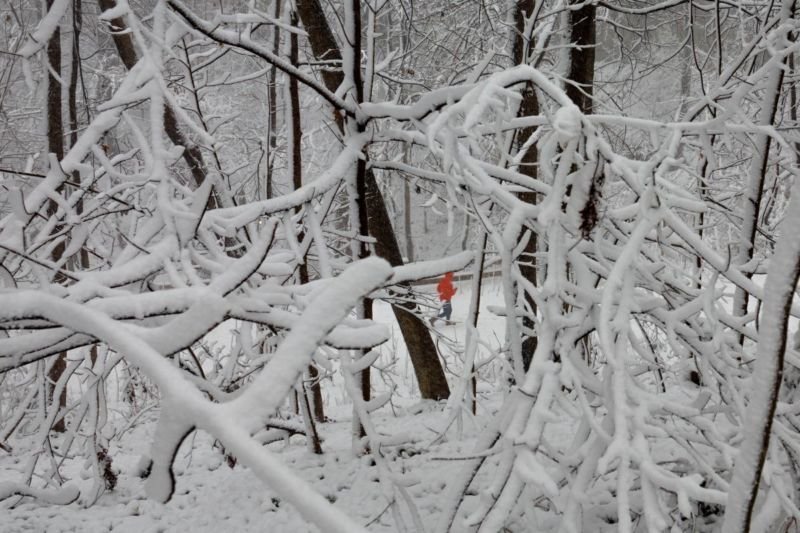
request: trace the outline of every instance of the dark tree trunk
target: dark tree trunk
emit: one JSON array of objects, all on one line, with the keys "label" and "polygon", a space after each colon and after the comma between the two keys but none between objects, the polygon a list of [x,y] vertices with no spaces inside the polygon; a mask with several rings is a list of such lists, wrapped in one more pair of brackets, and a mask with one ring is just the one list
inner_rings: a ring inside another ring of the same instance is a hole
[{"label": "dark tree trunk", "polygon": [[[80,58],[80,37],[82,26],[82,0],[73,0],[73,32],[72,55],[70,77],[70,82],[68,90],[68,103],[70,138],[70,148],[77,143],[79,123],[77,108],[77,94],[79,75],[81,67]],[[90,262],[88,250],[85,246],[80,250],[78,259],[81,269],[85,271],[90,268]],[[97,360],[97,344],[90,346],[90,359],[93,366]],[[80,173],[76,170],[72,175],[72,182],[81,183]],[[81,197],[76,206],[76,210],[79,214],[83,212],[83,201]]]},{"label": "dark tree trunk", "polygon": [[[366,185],[367,173],[366,160],[360,158],[356,164],[355,187],[356,196],[355,201],[357,208],[358,220],[353,222],[358,224],[357,233],[363,239],[358,241],[358,258],[363,259],[372,255],[367,239],[370,234],[370,222],[368,216]],[[352,16],[352,34],[348,35],[352,49],[353,59],[352,81],[356,102],[360,104],[363,100],[363,81],[360,62],[361,42],[361,25],[360,0],[350,0]],[[368,365],[360,373],[359,385],[362,395],[362,399],[366,402],[371,399],[371,369]],[[372,299],[364,298],[361,305],[362,314],[361,318],[368,319],[373,318],[372,307]],[[364,130],[363,124],[357,123],[356,129],[361,134]],[[363,426],[359,425],[360,437],[366,436]],[[364,356],[366,352],[360,351],[360,355]]]},{"label": "dark tree trunk", "polygon": [[[344,78],[341,68],[342,58],[341,52],[321,6],[319,0],[297,0],[295,5],[301,21],[307,33],[314,57],[317,61],[330,62],[321,71],[321,76],[326,87],[333,92],[340,86]],[[342,120],[340,114],[336,111],[335,118],[337,123],[341,126]]]},{"label": "dark tree trunk", "polygon": [[[530,46],[528,41],[529,37],[524,34],[525,18],[531,15],[535,2],[531,0],[522,0],[517,3],[515,14],[515,39],[513,49],[514,64],[526,64],[528,60],[525,56]],[[531,295],[526,292],[525,297],[526,307],[522,321],[524,338],[522,344],[522,353],[523,367],[526,372],[529,368],[537,345],[537,337],[533,334],[535,322],[533,318],[537,309],[536,304]],[[520,270],[522,274],[533,286],[537,286],[537,268],[536,253],[538,249],[538,240],[536,232],[531,232],[530,237],[521,255]],[[519,117],[539,115],[539,102],[533,85],[529,83],[523,90],[522,99],[518,113]],[[532,178],[537,179],[538,150],[533,146],[528,148],[520,162],[519,172]],[[516,138],[517,150],[521,149],[525,143],[535,133],[536,127],[529,127],[520,130]],[[519,194],[519,198],[526,203],[534,204],[538,202],[537,194],[533,192],[524,192]]]},{"label": "dark tree trunk", "polygon": [[409,181],[405,179],[403,184],[404,200],[404,224],[406,252],[406,258],[408,262],[414,262],[414,249],[412,233],[412,207],[410,185]]},{"label": "dark tree trunk", "polygon": [[[60,30],[57,26],[47,45],[47,58],[50,68],[48,75],[47,98],[47,130],[48,152],[54,154],[60,161],[64,156],[64,132],[62,114],[61,84],[54,74],[60,77],[62,68],[60,34]],[[52,201],[48,207],[54,214],[57,207]],[[52,8],[53,0],[47,0],[47,9]]]},{"label": "dark tree trunk", "polygon": [[[47,130],[48,152],[55,155],[57,161],[51,160],[51,164],[57,164],[64,158],[64,131],[62,113],[61,85],[54,73],[60,77],[62,72],[60,30],[57,26],[48,42],[47,49],[47,60],[49,64],[47,98],[46,106],[47,110]],[[48,383],[49,398],[53,394],[55,385],[62,376],[66,368],[66,352],[60,352],[48,372]],[[65,243],[63,239],[53,250],[51,259],[55,263],[59,263],[65,250]],[[66,428],[64,418],[58,418],[52,429],[57,432],[64,432]],[[58,206],[52,199],[48,204],[47,212],[48,216],[54,216],[57,212]],[[64,409],[66,405],[66,386],[62,391],[58,401],[59,409]],[[55,272],[54,283],[63,283],[66,278],[59,272]],[[56,234],[63,229],[60,223],[53,229]],[[52,6],[53,0],[47,0],[48,11]],[[58,189],[57,194],[62,194],[62,190]]]},{"label": "dark tree trunk", "polygon": [[[273,175],[275,152],[277,148],[277,67],[273,64],[270,69],[268,91],[268,122],[267,163],[266,188],[266,196],[268,199],[273,197]],[[278,26],[273,26],[273,47],[272,52],[277,56],[280,51],[280,32]],[[281,7],[282,2],[275,1],[273,17],[277,20],[280,19]]]},{"label": "dark tree trunk", "polygon": [[[418,382],[422,398],[438,400],[449,397],[449,387],[434,344],[427,328],[421,320],[413,313],[417,307],[412,303],[393,306],[393,310],[408,350]],[[372,235],[376,240],[376,254],[385,259],[393,266],[403,265],[402,256],[384,202],[373,173],[368,171],[365,176],[369,223]],[[410,285],[403,286],[410,289]]]},{"label": "dark tree trunk", "polygon": [[[293,185],[296,190],[302,187],[302,136],[301,113],[299,97],[299,86],[296,78],[289,76],[289,84],[291,123],[291,164]],[[314,414],[317,420],[324,421],[324,411],[322,403],[321,387],[318,381],[314,380],[311,385],[313,408]],[[308,415],[309,419],[307,423],[312,434],[307,436],[313,443],[313,449],[315,453],[322,454],[320,440],[310,411],[303,416]],[[298,56],[298,39],[296,33],[290,33],[290,60],[293,65],[297,65],[299,61]],[[305,284],[310,281],[307,264],[305,260],[299,265],[299,276],[301,284]],[[297,15],[293,10],[290,15],[292,27],[298,25]],[[313,379],[318,374],[316,369],[312,363],[308,368],[309,374]],[[307,403],[306,389],[303,385],[302,394],[306,395],[304,399]]]},{"label": "dark tree trunk", "polygon": [[[69,130],[70,146],[74,146],[77,141],[78,137],[77,96],[78,80],[78,75],[80,67],[80,45],[79,41],[82,22],[82,0],[73,0],[73,30],[70,69],[70,77],[68,91]],[[79,172],[75,171],[73,174],[73,181],[79,184],[80,176]]]},{"label": "dark tree trunk", "polygon": [[[566,87],[566,93],[579,108],[582,113],[590,115],[593,111],[593,90],[595,59],[596,31],[596,5],[586,3],[579,10],[571,11],[570,19],[571,25],[571,42],[573,46],[570,56],[569,79],[572,83],[568,83]],[[602,174],[595,177],[590,189],[589,196],[581,211],[581,224],[580,228],[585,238],[597,224],[597,203],[602,185]],[[587,337],[583,342],[583,346],[586,362],[590,361],[591,347]],[[570,0],[570,4],[579,4],[582,0]]]},{"label": "dark tree trunk", "polygon": [[[566,92],[569,97],[580,109],[584,114],[592,114],[593,104],[592,98],[593,92],[596,34],[595,24],[596,12],[596,6],[590,3],[585,3],[581,8],[570,13],[571,35],[570,40],[574,48],[571,51],[568,79],[572,82],[566,84]],[[582,4],[583,0],[570,0],[570,4]]]},{"label": "dark tree trunk", "polygon": [[[566,93],[583,113],[591,113],[593,108],[592,96],[593,92],[596,35],[595,28],[595,6],[588,4],[570,14],[570,40],[574,47],[571,51],[568,78],[571,83],[566,83]],[[527,50],[531,48],[530,36],[525,35],[525,18],[531,15],[535,5],[534,0],[519,0],[516,4],[515,19],[515,38],[513,48],[513,57],[515,64],[527,64]],[[526,308],[523,318],[523,331],[525,335],[522,345],[523,368],[527,372],[538,342],[533,332],[536,305],[531,296],[525,294]],[[538,237],[533,231],[521,255],[520,269],[525,279],[536,287],[537,281],[537,272],[536,253],[538,249]],[[529,83],[523,91],[518,116],[539,115],[539,104],[534,87]],[[529,147],[520,162],[519,172],[535,179],[537,175],[538,151],[533,147]],[[534,127],[521,129],[517,137],[517,149],[520,149],[535,131]],[[520,193],[520,199],[528,203],[537,203],[537,195],[533,192]],[[571,0],[572,4],[580,0]]]},{"label": "dark tree trunk", "polygon": [[[404,338],[415,372],[419,384],[421,396],[426,399],[443,399],[449,397],[449,389],[441,363],[427,327],[413,312],[415,307],[412,303],[405,306],[393,306],[393,310]],[[375,252],[395,267],[403,264],[402,255],[382,196],[379,189],[373,172],[369,169],[363,169],[363,179],[367,208],[368,224],[371,234],[376,240]],[[297,0],[296,4],[298,13],[307,33],[314,56],[318,60],[330,61],[336,64],[341,62],[341,52],[318,0]],[[343,80],[342,70],[322,69],[323,82],[330,91],[335,92]],[[339,127],[343,125],[341,115],[337,112],[334,117]]]},{"label": "dark tree trunk", "polygon": [[[164,110],[164,129],[168,137],[173,144],[184,147],[183,158],[189,169],[196,186],[200,186],[206,180],[207,170],[200,148],[188,139],[179,128],[177,120],[171,108],[165,105]],[[125,22],[121,17],[110,19],[109,23],[113,31],[112,37],[123,64],[128,70],[132,69],[139,59],[133,41],[131,34],[123,32],[127,27]],[[99,7],[104,11],[116,7],[116,0],[98,0]],[[209,201],[209,208],[217,207],[222,205],[220,195],[215,191]]]},{"label": "dark tree trunk", "polygon": [[[748,264],[754,257],[759,218],[767,175],[772,136],[760,133],[755,140],[755,147],[744,188],[743,203],[741,210],[742,222],[738,251],[733,263],[740,267]],[[757,124],[764,127],[774,126],[781,95],[784,76],[784,68],[776,68],[766,85]],[[748,314],[749,293],[737,286],[734,293],[733,308],[733,316],[742,317]],[[753,268],[746,268],[743,273],[748,279],[753,277]],[[740,335],[739,343],[743,345],[745,336]],[[785,58],[781,65],[786,66],[789,61]]]}]

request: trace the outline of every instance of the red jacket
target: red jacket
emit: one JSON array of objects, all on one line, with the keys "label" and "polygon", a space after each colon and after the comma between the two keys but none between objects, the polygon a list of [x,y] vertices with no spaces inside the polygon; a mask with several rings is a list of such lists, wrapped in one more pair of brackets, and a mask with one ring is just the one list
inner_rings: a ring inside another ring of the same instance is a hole
[{"label": "red jacket", "polygon": [[453,276],[453,272],[448,272],[441,281],[437,284],[437,290],[439,294],[439,299],[442,301],[450,301],[455,293],[457,289],[452,285]]}]

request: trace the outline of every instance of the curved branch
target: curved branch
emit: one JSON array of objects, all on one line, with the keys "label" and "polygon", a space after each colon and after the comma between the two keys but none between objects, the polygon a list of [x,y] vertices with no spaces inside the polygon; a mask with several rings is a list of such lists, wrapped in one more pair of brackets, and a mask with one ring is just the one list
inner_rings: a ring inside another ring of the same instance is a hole
[{"label": "curved branch", "polygon": [[179,0],[167,0],[168,5],[180,16],[190,28],[217,42],[226,44],[249,52],[263,59],[288,75],[296,79],[316,92],[336,109],[344,112],[348,115],[354,117],[360,114],[357,107],[347,102],[330,91],[322,84],[310,76],[304,73],[287,61],[274,54],[268,49],[254,42],[250,39],[238,33],[222,29],[216,24],[202,19],[195,14]]}]

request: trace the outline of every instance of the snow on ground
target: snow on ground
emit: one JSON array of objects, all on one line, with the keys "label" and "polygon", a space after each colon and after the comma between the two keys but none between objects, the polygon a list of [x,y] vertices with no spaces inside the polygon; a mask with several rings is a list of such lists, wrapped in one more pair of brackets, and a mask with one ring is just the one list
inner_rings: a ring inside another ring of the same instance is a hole
[{"label": "snow on ground", "polygon": [[[0,533],[35,532],[98,532],[145,533],[191,531],[195,532],[314,531],[291,506],[285,503],[243,466],[230,467],[208,434],[194,433],[182,446],[176,462],[177,494],[165,505],[145,499],[143,480],[138,476],[140,457],[149,450],[158,412],[150,411],[123,439],[112,441],[110,450],[119,478],[116,490],[104,493],[95,505],[86,509],[79,501],[67,506],[48,505],[25,498],[14,508],[0,512]],[[424,523],[431,524],[439,514],[440,494],[463,463],[446,459],[470,453],[479,426],[467,419],[462,438],[432,443],[446,419],[444,405],[420,407],[412,369],[405,354],[405,348],[388,304],[375,302],[375,320],[393,325],[393,340],[381,347],[382,355],[376,366],[386,369],[385,373],[372,372],[376,392],[396,386],[393,402],[372,415],[379,433],[406,437],[405,443],[382,449],[393,474],[416,477],[418,482],[408,489]],[[351,408],[345,392],[335,383],[325,383],[326,409],[331,421],[320,426],[325,455],[315,456],[307,450],[303,436],[268,445],[291,469],[315,487],[318,492],[374,531],[395,531],[396,526],[378,479],[377,469],[370,457],[354,457],[351,448]],[[468,309],[470,281],[460,281],[453,303],[453,319],[460,324],[436,327],[438,347],[445,352],[464,343],[463,322]],[[499,287],[491,282],[484,284],[479,332],[484,340],[496,346],[503,337],[503,320],[485,309],[502,301]],[[88,490],[94,481],[82,473],[86,460],[73,456],[66,460],[61,473],[78,487]],[[26,458],[12,458],[0,450],[0,481],[19,479]],[[502,397],[483,392],[479,409],[485,414],[498,407]],[[447,354],[448,376],[453,384],[461,367]],[[232,338],[229,332],[216,332],[217,343]],[[499,372],[487,372],[488,379],[499,379]],[[410,515],[404,511],[404,518],[411,524]],[[480,392],[494,387],[479,387]]]},{"label": "snow on ground", "polygon": [[[0,516],[0,532],[92,532],[109,531],[129,533],[184,532],[317,531],[314,527],[304,522],[295,510],[283,502],[246,468],[238,465],[231,470],[206,434],[197,434],[182,446],[176,462],[177,491],[172,500],[165,505],[145,499],[142,480],[136,476],[138,456],[148,445],[155,427],[152,422],[139,426],[120,448],[113,449],[115,464],[120,470],[119,485],[115,492],[104,494],[95,506],[84,510],[78,503],[63,507],[42,505],[29,500]],[[269,445],[293,471],[310,483],[330,501],[345,508],[349,514],[376,531],[394,531],[390,512],[380,515],[387,505],[379,486],[376,469],[368,458],[354,458],[350,450],[350,421],[344,419],[322,426],[324,455],[315,457],[305,448],[303,437],[293,437],[289,443],[277,443]],[[450,443],[426,451],[421,448],[436,435],[424,426],[436,427],[440,413],[425,413],[418,417],[375,416],[378,427],[389,433],[410,433],[419,439],[385,452],[396,472],[427,472],[410,491],[424,517],[436,513],[436,496],[444,487],[444,480],[453,476],[458,465],[455,461],[437,461],[433,472],[430,465],[433,453],[453,454],[468,450],[465,442]],[[87,488],[92,482],[88,480],[82,484]]]}]

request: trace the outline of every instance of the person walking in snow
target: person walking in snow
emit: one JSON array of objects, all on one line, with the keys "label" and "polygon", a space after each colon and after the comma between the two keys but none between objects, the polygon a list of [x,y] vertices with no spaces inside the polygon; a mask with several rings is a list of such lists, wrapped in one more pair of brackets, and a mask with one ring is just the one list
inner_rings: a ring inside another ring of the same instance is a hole
[{"label": "person walking in snow", "polygon": [[437,291],[440,299],[443,303],[438,315],[437,318],[443,318],[444,320],[449,322],[451,320],[452,308],[451,300],[457,289],[452,285],[453,275],[452,271],[445,274],[443,279],[437,284]]}]

